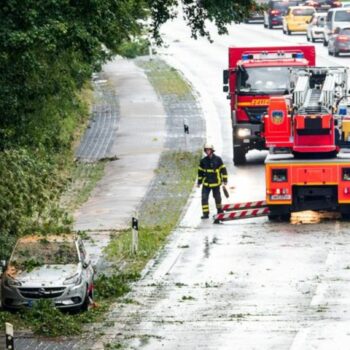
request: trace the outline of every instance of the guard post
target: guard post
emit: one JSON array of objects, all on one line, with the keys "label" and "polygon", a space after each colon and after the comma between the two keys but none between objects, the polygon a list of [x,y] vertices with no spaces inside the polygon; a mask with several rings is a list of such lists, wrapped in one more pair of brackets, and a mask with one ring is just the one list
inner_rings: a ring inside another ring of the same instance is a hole
[{"label": "guard post", "polygon": [[13,325],[9,323],[6,322],[5,324],[6,342],[6,350],[14,350],[14,336]]},{"label": "guard post", "polygon": [[133,217],[132,220],[132,244],[131,248],[132,254],[136,254],[138,250],[138,233],[139,229],[138,220],[136,217]]},{"label": "guard post", "polygon": [[184,119],[183,122],[184,131],[185,143],[185,149],[187,152],[188,148],[188,139],[189,131],[189,127],[187,119]]}]

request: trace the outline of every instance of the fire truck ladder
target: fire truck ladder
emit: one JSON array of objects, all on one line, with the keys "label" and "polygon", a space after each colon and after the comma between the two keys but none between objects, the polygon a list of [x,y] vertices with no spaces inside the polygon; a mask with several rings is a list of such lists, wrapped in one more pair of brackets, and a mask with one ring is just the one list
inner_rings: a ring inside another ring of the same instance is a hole
[{"label": "fire truck ladder", "polygon": [[214,216],[214,221],[231,221],[235,220],[253,218],[258,217],[267,216],[270,212],[268,207],[266,201],[256,201],[254,202],[247,202],[243,203],[227,204],[223,206],[224,213],[221,213]]},{"label": "fire truck ladder", "polygon": [[335,105],[338,98],[346,94],[347,88],[347,68],[311,68],[307,70],[294,72],[295,88],[293,94],[294,107],[298,112],[298,113],[307,115],[321,113],[332,113],[333,108]]}]

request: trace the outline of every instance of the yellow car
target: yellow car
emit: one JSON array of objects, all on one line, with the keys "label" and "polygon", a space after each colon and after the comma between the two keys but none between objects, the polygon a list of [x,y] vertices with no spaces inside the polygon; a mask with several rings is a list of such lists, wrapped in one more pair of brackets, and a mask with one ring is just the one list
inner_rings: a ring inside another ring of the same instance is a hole
[{"label": "yellow car", "polygon": [[283,33],[289,35],[293,32],[306,32],[308,24],[312,16],[315,12],[315,8],[310,6],[293,6],[289,7],[287,13],[283,19]]}]

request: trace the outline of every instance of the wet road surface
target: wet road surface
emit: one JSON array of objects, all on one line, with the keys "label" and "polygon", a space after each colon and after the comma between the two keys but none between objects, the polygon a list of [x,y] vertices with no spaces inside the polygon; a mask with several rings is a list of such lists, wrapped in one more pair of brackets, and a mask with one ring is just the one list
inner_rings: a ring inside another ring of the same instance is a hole
[{"label": "wet road surface", "polygon": [[[124,344],[127,349],[226,349],[245,350],[260,349],[293,350],[330,349],[348,349],[350,345],[350,282],[349,223],[334,220],[313,224],[294,225],[285,223],[271,223],[265,218],[227,223],[220,225],[200,221],[200,195],[198,191],[193,194],[190,204],[182,222],[163,251],[150,267],[143,279],[137,283],[129,297],[134,302],[125,306],[117,305],[111,316],[114,326],[106,330],[104,341]],[[232,147],[229,102],[222,91],[222,70],[227,67],[227,46],[254,46],[283,45],[300,43],[306,44],[305,35],[284,36],[281,30],[264,30],[262,25],[232,25],[229,36],[219,37],[213,35],[215,41],[213,45],[204,39],[196,41],[189,38],[189,30],[178,20],[166,25],[163,30],[169,46],[161,52],[165,59],[183,72],[199,93],[207,123],[207,136],[216,146],[228,166],[230,177],[231,194],[235,202],[263,199],[265,190],[263,162],[266,152],[250,152],[247,166],[235,168],[232,163]],[[327,65],[348,64],[349,58],[330,58],[322,44],[317,44],[317,65]]]}]

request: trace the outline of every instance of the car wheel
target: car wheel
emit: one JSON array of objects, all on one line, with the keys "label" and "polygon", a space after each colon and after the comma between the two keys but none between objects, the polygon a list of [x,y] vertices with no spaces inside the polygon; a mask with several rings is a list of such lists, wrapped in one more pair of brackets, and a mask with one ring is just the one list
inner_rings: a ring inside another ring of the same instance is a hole
[{"label": "car wheel", "polygon": [[323,42],[323,46],[327,47],[328,45],[328,43],[325,39]]},{"label": "car wheel", "polygon": [[316,40],[311,33],[311,40],[314,44],[316,41]]},{"label": "car wheel", "polygon": [[334,48],[334,55],[335,57],[339,57],[339,51],[336,51]]},{"label": "car wheel", "polygon": [[269,22],[268,24],[268,28],[271,29],[273,29],[273,25]]},{"label": "car wheel", "polygon": [[285,29],[283,28],[282,30],[283,34],[287,34]]},{"label": "car wheel", "polygon": [[267,28],[269,26],[264,22],[263,26],[264,24],[264,28]]},{"label": "car wheel", "polygon": [[287,35],[291,35],[292,33],[287,27]]}]

